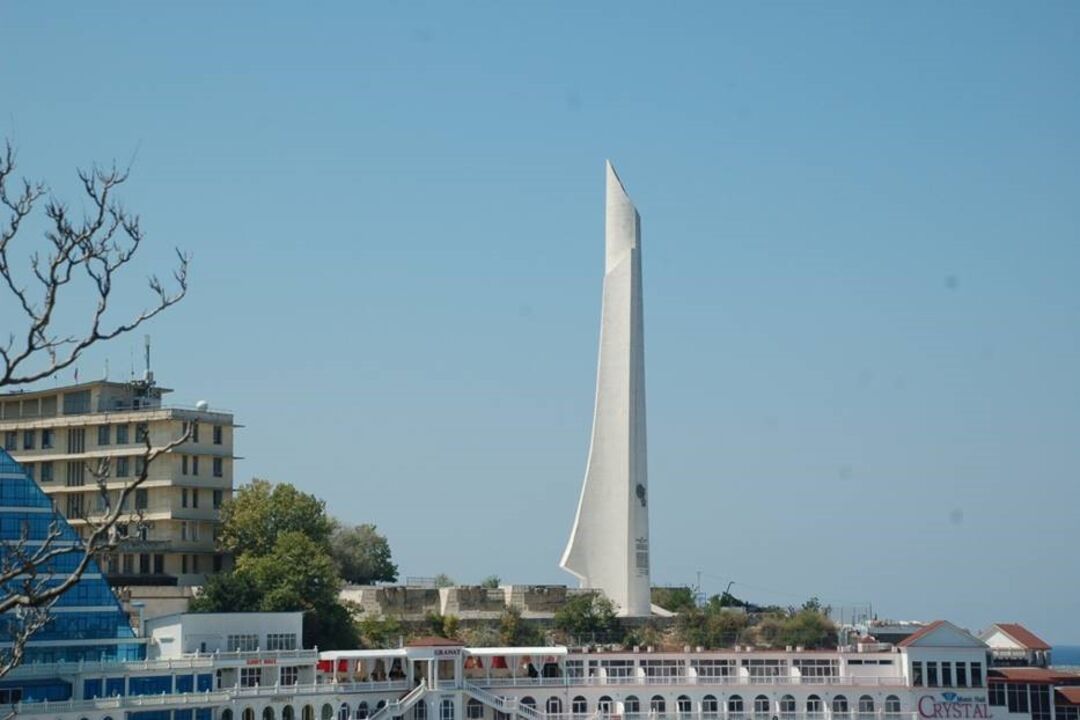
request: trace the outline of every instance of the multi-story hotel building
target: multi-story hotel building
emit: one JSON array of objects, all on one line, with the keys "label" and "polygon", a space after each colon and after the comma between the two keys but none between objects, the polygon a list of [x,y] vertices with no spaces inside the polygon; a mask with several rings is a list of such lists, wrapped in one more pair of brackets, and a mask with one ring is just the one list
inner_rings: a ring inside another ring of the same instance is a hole
[{"label": "multi-story hotel building", "polygon": [[130,511],[141,513],[143,522],[116,553],[102,559],[102,569],[113,586],[200,586],[208,574],[229,567],[230,559],[215,550],[220,505],[231,495],[233,486],[233,414],[209,409],[203,402],[191,408],[165,404],[161,398],[171,390],[157,386],[151,379],[128,382],[95,381],[56,388],[0,394],[0,436],[5,450],[26,469],[76,531],[85,534],[89,524],[107,508],[92,471],[103,457],[109,459],[111,467],[107,485],[111,501],[142,472],[148,434],[152,447],[161,447],[178,438],[190,427],[189,441],[152,461],[146,481],[127,499]]}]

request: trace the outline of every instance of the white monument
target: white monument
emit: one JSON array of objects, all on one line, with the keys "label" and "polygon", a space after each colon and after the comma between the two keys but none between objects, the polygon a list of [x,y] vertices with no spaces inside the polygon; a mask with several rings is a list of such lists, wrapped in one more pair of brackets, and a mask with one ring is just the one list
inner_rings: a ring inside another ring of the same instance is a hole
[{"label": "white monument", "polygon": [[595,406],[591,442],[583,487],[570,539],[559,565],[580,579],[581,587],[601,589],[618,607],[620,616],[650,616],[649,530],[646,440],[640,218],[610,162],[606,164],[605,270]]}]

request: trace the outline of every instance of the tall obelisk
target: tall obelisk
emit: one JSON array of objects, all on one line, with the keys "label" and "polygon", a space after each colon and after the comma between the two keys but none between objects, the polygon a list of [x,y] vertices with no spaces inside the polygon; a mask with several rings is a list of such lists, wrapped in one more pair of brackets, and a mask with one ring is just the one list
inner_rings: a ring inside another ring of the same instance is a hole
[{"label": "tall obelisk", "polygon": [[640,217],[610,162],[606,164],[605,268],[595,407],[590,448],[583,487],[570,539],[559,565],[579,578],[582,587],[600,589],[618,606],[620,615],[637,617],[650,615],[649,542],[645,404]]}]

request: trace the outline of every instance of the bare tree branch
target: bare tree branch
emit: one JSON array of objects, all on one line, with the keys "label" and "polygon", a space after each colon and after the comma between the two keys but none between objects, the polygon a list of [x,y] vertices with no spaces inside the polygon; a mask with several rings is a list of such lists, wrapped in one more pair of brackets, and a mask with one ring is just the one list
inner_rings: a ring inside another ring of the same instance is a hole
[{"label": "bare tree branch", "polygon": [[[20,282],[11,262],[11,245],[24,221],[47,192],[46,185],[22,180],[14,194],[9,189],[16,167],[14,150],[8,142],[0,162],[0,204],[9,217],[0,224],[0,276],[2,285],[15,300],[27,327],[21,332],[11,332],[0,348],[0,387],[33,383],[73,364],[89,346],[131,332],[187,295],[189,256],[178,249],[172,284],[167,284],[154,274],[146,280],[155,302],[126,321],[109,321],[106,317],[117,276],[132,259],[145,239],[138,215],[132,214],[113,197],[115,190],[129,178],[129,171],[112,167],[106,170],[97,167],[77,173],[92,210],[80,221],[73,221],[66,205],[53,197],[45,202],[44,213],[51,225],[45,233],[48,251],[44,256],[35,252],[30,257],[30,272],[36,284],[32,290]],[[55,328],[55,315],[62,292],[74,277],[85,277],[97,297],[83,329],[71,334],[60,334]]]}]

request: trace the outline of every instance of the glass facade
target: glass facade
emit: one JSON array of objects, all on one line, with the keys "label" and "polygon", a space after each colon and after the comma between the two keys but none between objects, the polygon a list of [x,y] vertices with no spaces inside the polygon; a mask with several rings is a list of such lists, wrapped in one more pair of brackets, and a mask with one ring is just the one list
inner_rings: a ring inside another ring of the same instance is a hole
[{"label": "glass facade", "polygon": [[[123,661],[144,659],[146,647],[138,641],[125,613],[101,572],[96,561],[92,561],[80,581],[59,598],[52,611],[52,620],[32,637],[26,647],[23,664],[90,661]],[[4,450],[0,450],[0,558],[7,561],[15,543],[23,539],[26,548],[38,547],[46,539],[55,521],[61,535],[53,542],[55,547],[73,546],[74,552],[59,555],[37,570],[38,577],[54,575],[54,579],[44,581],[58,583],[77,565],[81,555],[79,536],[53,507],[52,503],[18,463]],[[21,695],[24,701],[39,699],[67,699],[57,697],[59,684],[36,687],[23,682]],[[14,612],[0,617],[0,637],[7,638],[20,621]],[[0,687],[10,690],[21,684],[11,680],[0,683]],[[0,654],[10,647],[10,642],[0,643]],[[13,590],[24,582],[22,578],[13,581]]]}]

